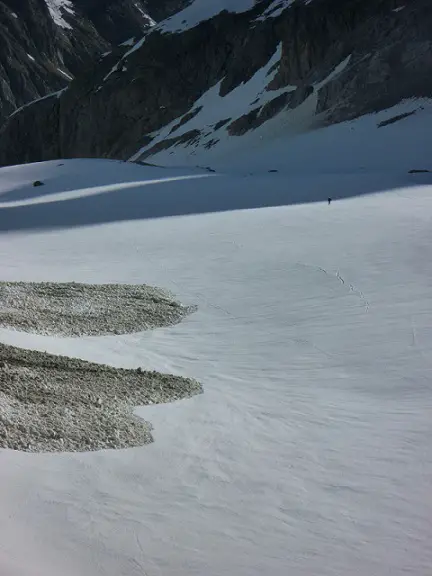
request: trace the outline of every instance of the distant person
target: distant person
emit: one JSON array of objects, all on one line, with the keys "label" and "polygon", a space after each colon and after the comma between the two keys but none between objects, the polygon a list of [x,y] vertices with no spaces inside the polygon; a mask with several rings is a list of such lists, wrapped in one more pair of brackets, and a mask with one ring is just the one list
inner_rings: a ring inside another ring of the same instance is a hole
[{"label": "distant person", "polygon": [[331,198],[328,198],[328,205],[330,205],[332,200]]}]

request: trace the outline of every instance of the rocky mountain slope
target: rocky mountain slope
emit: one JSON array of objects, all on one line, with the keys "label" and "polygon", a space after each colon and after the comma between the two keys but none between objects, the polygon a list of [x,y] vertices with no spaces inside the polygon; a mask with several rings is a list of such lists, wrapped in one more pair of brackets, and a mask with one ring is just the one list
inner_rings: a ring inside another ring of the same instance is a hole
[{"label": "rocky mountain slope", "polygon": [[[0,0],[0,122],[18,107],[47,94],[63,88],[94,59],[118,44],[134,36],[140,37],[154,22],[149,14],[147,1],[142,0]],[[161,14],[165,17],[170,11]]]},{"label": "rocky mountain slope", "polygon": [[191,161],[198,150],[212,155],[247,144],[258,145],[261,140],[346,120],[390,107],[405,99],[432,96],[432,6],[428,0],[360,0],[262,0],[212,1],[196,0],[181,12],[148,30],[142,39],[121,52],[113,52],[76,77],[62,94],[26,107],[7,121],[0,134],[0,160],[2,164],[78,156],[147,160],[170,155],[174,164],[177,157]]}]

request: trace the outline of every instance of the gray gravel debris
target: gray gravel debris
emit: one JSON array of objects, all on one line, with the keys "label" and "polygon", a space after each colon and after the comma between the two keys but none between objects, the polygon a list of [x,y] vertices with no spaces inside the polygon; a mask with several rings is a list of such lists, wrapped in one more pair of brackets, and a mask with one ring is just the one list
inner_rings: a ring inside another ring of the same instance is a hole
[{"label": "gray gravel debris", "polygon": [[133,414],[133,407],[140,405],[165,403],[193,396],[202,392],[202,386],[195,380],[138,369],[119,369],[75,359],[0,344],[0,447],[29,452],[76,452],[139,446],[152,442],[151,425]]},{"label": "gray gravel debris", "polygon": [[144,285],[109,284],[97,285],[73,283],[56,283],[0,282],[0,326],[45,335],[70,336],[95,336],[115,334],[127,334],[160,327],[173,325],[180,322],[185,316],[195,311],[196,307],[184,306],[176,300],[171,294],[161,289]]}]

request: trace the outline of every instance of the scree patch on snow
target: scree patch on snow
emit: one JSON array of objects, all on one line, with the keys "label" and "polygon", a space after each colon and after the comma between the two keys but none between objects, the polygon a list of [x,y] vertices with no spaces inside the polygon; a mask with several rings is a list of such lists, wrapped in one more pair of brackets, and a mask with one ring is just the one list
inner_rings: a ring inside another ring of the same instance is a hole
[{"label": "scree patch on snow", "polygon": [[0,344],[0,447],[29,452],[76,452],[140,446],[152,442],[151,425],[135,416],[132,411],[135,406],[169,402],[189,397],[202,392],[201,384],[191,379],[135,369],[119,369],[75,359]]},{"label": "scree patch on snow", "polygon": [[161,289],[144,285],[132,285],[112,284],[96,285],[72,283],[51,283],[1,282],[0,287],[0,326],[43,335],[72,336],[95,336],[115,334],[127,334],[155,328],[177,324],[187,315],[196,309],[190,306],[184,306],[178,302],[167,292]]}]

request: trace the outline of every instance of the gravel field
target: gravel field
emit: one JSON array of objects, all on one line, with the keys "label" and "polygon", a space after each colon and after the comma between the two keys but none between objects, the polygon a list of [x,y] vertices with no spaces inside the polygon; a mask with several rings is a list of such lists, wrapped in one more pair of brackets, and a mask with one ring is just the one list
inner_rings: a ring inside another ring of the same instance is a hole
[{"label": "gravel field", "polygon": [[75,359],[22,349],[0,344],[0,447],[30,452],[92,451],[109,448],[124,448],[143,445],[152,442],[151,425],[133,415],[133,408],[138,405],[165,403],[189,397],[202,392],[202,386],[194,380],[155,372],[147,372],[139,368],[135,370],[119,369]]},{"label": "gravel field", "polygon": [[[0,447],[31,452],[83,451],[138,446],[152,442],[151,425],[133,415],[133,408],[139,405],[164,403],[190,397],[203,391],[199,383],[189,379],[139,369],[133,370],[119,369],[75,359],[0,344]],[[123,334],[176,324],[196,309],[180,305],[168,292],[145,285],[92,285],[72,283],[45,283],[1,282],[0,287],[0,326],[44,335],[73,336]]]},{"label": "gravel field", "polygon": [[155,328],[177,324],[187,315],[195,311],[195,307],[183,306],[169,293],[161,289],[144,285],[130,285],[114,284],[98,285],[71,283],[50,283],[0,282],[0,326],[43,335],[74,336],[97,336],[115,334],[127,334]]}]

